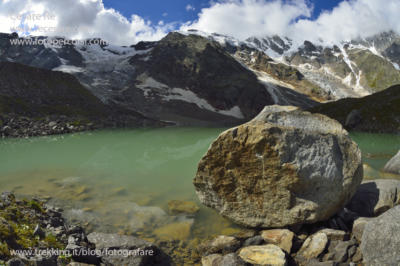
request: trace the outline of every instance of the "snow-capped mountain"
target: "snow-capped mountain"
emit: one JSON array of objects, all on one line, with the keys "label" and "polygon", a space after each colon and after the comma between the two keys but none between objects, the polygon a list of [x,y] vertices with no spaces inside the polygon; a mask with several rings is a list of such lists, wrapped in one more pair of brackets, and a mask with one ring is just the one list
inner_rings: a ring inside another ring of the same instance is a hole
[{"label": "snow-capped mountain", "polygon": [[[347,97],[360,97],[386,88],[400,82],[400,37],[394,33],[386,33],[363,40],[356,40],[326,47],[306,41],[300,45],[285,37],[275,36],[260,38],[253,37],[241,42],[231,37],[218,34],[209,34],[193,30],[183,32],[172,32],[158,42],[141,42],[126,48],[112,45],[56,45],[46,42],[42,45],[12,45],[10,40],[21,39],[14,34],[0,34],[0,61],[14,62],[55,71],[61,71],[72,75],[104,103],[121,106],[153,119],[191,125],[229,125],[250,119],[266,105],[275,104],[300,106],[305,108],[313,106],[317,103]],[[48,37],[40,37],[44,40],[51,41]]]},{"label": "snow-capped mountain", "polygon": [[[387,88],[400,82],[400,36],[393,32],[386,32],[367,38],[341,42],[335,45],[328,45],[314,44],[307,40],[299,44],[286,37],[275,36],[262,38],[252,37],[243,42],[239,42],[231,38],[216,34],[207,34],[191,30],[191,34],[198,34],[218,42],[236,55],[238,50],[242,56],[245,49],[251,52],[247,56],[247,65],[259,61],[260,53],[270,58],[269,64],[297,71],[301,73],[301,78],[311,82],[305,86],[311,88],[311,91],[299,90],[308,94],[319,91],[321,97],[330,100],[351,97],[361,97]],[[265,68],[268,63],[264,62],[261,67]],[[277,79],[283,79],[278,74]],[[232,46],[239,48],[232,50]],[[295,84],[298,90],[299,84]]]}]

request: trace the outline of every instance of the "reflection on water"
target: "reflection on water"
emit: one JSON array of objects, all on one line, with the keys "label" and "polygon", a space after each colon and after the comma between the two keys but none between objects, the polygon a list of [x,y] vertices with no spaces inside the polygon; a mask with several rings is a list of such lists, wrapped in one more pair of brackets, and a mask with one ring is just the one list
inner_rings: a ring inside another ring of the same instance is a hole
[{"label": "reflection on water", "polygon": [[[0,185],[3,190],[12,190],[21,195],[38,195],[47,197],[57,204],[61,204],[66,211],[65,215],[72,219],[77,219],[89,227],[97,230],[137,234],[147,238],[175,237],[182,239],[232,232],[236,230],[235,226],[209,209],[202,207],[197,215],[169,215],[167,206],[168,200],[181,200],[198,202],[192,183],[198,162],[212,141],[224,129],[208,128],[164,128],[97,132],[27,139],[10,139],[0,140]],[[351,133],[352,137],[362,148],[367,178],[394,178],[379,172],[383,166],[400,148],[400,136],[357,133]]]}]

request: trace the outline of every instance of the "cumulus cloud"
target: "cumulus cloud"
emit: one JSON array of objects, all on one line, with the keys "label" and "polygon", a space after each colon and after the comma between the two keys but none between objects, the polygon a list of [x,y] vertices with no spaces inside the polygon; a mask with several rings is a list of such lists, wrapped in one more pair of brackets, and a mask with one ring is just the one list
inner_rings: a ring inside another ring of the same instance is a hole
[{"label": "cumulus cloud", "polygon": [[[252,36],[280,35],[289,37],[299,42],[306,40],[315,41],[323,40],[327,44],[336,43],[340,41],[369,36],[385,31],[393,30],[400,33],[400,24],[397,17],[400,12],[400,0],[344,0],[331,11],[325,11],[316,18],[312,18],[313,8],[311,0],[211,0],[210,6],[199,11],[197,20],[180,23],[151,22],[138,15],[134,14],[127,18],[114,9],[105,8],[102,0],[1,0],[0,5],[0,32],[10,32],[14,29],[27,27],[27,29],[18,31],[31,35],[56,35],[75,39],[99,37],[109,42],[121,45],[128,45],[143,40],[158,40],[164,36],[170,31],[178,28],[185,29],[193,28],[207,32],[215,32],[232,36],[242,40]],[[42,15],[41,19],[34,19],[28,16],[37,14]],[[185,9],[191,12],[195,10],[193,6],[189,4]],[[163,13],[164,18],[169,14]]]},{"label": "cumulus cloud", "polygon": [[163,37],[166,33],[175,28],[174,24],[157,23],[155,24],[142,18],[138,15],[133,15],[128,19],[115,10],[104,7],[102,0],[65,0],[61,1],[47,0],[9,0],[0,2],[0,19],[2,22],[0,26],[0,32],[9,32],[17,30],[18,32],[33,35],[63,36],[74,39],[91,38],[99,37],[109,42],[124,45],[128,45],[143,40],[157,40]]},{"label": "cumulus cloud", "polygon": [[240,39],[245,39],[251,36],[262,36],[275,34],[284,35],[288,33],[288,27],[295,19],[303,16],[307,17],[311,17],[312,8],[303,0],[286,2],[280,1],[252,0],[231,0],[229,1],[215,2],[211,7],[202,9],[199,15],[199,19],[192,23],[183,27],[185,29],[192,28],[208,32],[215,32],[236,37]]},{"label": "cumulus cloud", "polygon": [[309,1],[301,0],[284,1],[280,0],[225,0],[216,2],[209,7],[201,10],[198,20],[184,25],[182,29],[192,28],[208,32],[216,32],[233,36],[242,40],[252,36],[283,35],[299,41],[305,40],[318,41],[323,40],[326,44],[336,43],[343,40],[348,40],[360,37],[367,37],[385,31],[393,30],[400,33],[400,24],[397,17],[400,12],[400,0],[357,0],[343,1],[332,10],[323,12],[315,19],[310,18],[314,7]]}]

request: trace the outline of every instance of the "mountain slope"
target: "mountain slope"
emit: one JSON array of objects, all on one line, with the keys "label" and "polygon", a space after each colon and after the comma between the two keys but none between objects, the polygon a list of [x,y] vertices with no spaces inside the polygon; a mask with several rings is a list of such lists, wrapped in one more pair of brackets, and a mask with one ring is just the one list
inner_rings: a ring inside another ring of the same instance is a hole
[{"label": "mountain slope", "polygon": [[103,127],[123,125],[138,126],[146,124],[157,124],[156,122],[146,118],[139,114],[122,108],[117,106],[110,106],[103,103],[83,86],[79,82],[74,76],[66,73],[31,67],[16,63],[4,62],[0,62],[0,120],[4,123],[12,121],[14,117],[21,117],[32,118],[36,120],[42,120],[52,116],[54,119],[62,117],[70,122],[83,123],[92,123],[96,127]]},{"label": "mountain slope", "polygon": [[[299,45],[288,38],[277,36],[258,38],[254,37],[242,42],[231,37],[218,34],[209,34],[193,30],[184,32],[172,32],[160,41],[154,42],[141,42],[130,47],[121,47],[113,45],[69,45],[59,46],[50,44],[40,45],[10,45],[10,39],[23,40],[16,35],[0,34],[0,61],[16,62],[50,70],[66,72],[76,77],[81,84],[105,104],[130,110],[155,120],[172,122],[179,125],[218,126],[237,124],[250,119],[266,105],[274,104],[299,106],[307,109],[317,103],[350,97],[362,97],[384,89],[400,82],[400,73],[397,63],[400,57],[400,37],[394,33],[386,33],[366,39],[340,43],[336,45],[326,46],[305,41]],[[52,40],[46,37],[39,37],[43,40]]]},{"label": "mountain slope", "polygon": [[348,129],[359,131],[383,133],[400,133],[400,85],[396,85],[377,93],[361,98],[354,98],[342,99],[335,102],[325,103],[309,109],[311,112],[324,114],[339,121],[342,124]]},{"label": "mountain slope", "polygon": [[35,62],[48,62],[39,67],[66,72],[73,75],[88,89],[104,103],[122,107],[139,113],[156,120],[169,121],[182,125],[233,125],[250,119],[266,105],[279,103],[309,107],[316,104],[309,97],[292,89],[283,83],[275,84],[260,78],[258,74],[229,53],[217,42],[197,35],[172,32],[158,42],[143,42],[130,47],[121,47],[110,45],[70,46],[43,45],[29,46],[9,46],[10,39],[18,36],[0,36],[0,46],[3,52],[0,60],[18,62],[37,66]]}]

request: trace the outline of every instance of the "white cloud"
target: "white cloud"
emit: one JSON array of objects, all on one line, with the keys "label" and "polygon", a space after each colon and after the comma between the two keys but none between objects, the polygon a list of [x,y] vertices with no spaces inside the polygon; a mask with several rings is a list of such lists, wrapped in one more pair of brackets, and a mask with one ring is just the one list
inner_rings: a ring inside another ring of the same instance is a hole
[{"label": "white cloud", "polygon": [[[48,0],[2,0],[0,4],[0,32],[10,32],[12,27],[22,26],[37,27],[29,32],[35,35],[57,35],[72,38],[86,38],[99,37],[114,44],[127,45],[135,43],[141,40],[158,40],[170,31],[179,27],[183,29],[194,28],[208,32],[216,32],[233,36],[242,40],[251,36],[284,35],[301,42],[305,39],[315,41],[322,39],[329,43],[369,36],[384,31],[393,30],[400,33],[400,24],[398,18],[400,11],[400,0],[343,0],[337,7],[330,11],[322,13],[317,19],[311,19],[313,8],[309,0],[211,0],[211,7],[203,8],[198,15],[198,20],[181,23],[152,23],[137,15],[127,18],[115,10],[104,7],[102,0],[64,0],[60,1]],[[54,16],[52,19],[30,20],[25,17],[30,14],[50,14]],[[193,5],[187,5],[186,10],[194,11]],[[23,25],[18,15],[25,15]],[[163,13],[164,18],[169,14]]]},{"label": "white cloud", "polygon": [[[158,40],[175,27],[175,25],[162,23],[154,24],[137,15],[133,15],[128,19],[115,10],[105,8],[101,0],[65,0],[61,1],[47,0],[10,0],[0,2],[0,21],[2,21],[0,28],[0,32],[11,32],[13,28],[23,26],[30,29],[30,35],[57,35],[75,39],[99,37],[109,42],[122,45],[127,45],[135,43],[142,40]],[[44,14],[51,14],[55,17],[45,17]]]},{"label": "white cloud", "polygon": [[338,41],[370,36],[383,31],[393,30],[400,33],[400,24],[398,19],[400,11],[400,0],[357,0],[343,1],[331,11],[322,13],[315,21],[310,18],[314,7],[306,0],[294,0],[290,1],[276,0],[223,0],[213,3],[211,7],[201,9],[198,20],[184,25],[182,29],[193,28],[208,32],[216,32],[233,36],[242,40],[251,36],[284,35],[299,41],[307,40],[316,41],[322,39],[327,43],[334,43]]},{"label": "white cloud", "polygon": [[251,36],[261,36],[275,34],[287,34],[288,26],[293,20],[301,16],[310,17],[312,9],[303,0],[287,2],[279,1],[253,0],[232,0],[230,1],[216,2],[211,7],[202,9],[199,15],[199,19],[184,28],[193,28],[208,32],[215,32],[233,36],[241,39],[245,39]]},{"label": "white cloud", "polygon": [[400,33],[400,24],[398,18],[400,11],[400,1],[396,0],[355,0],[351,1],[343,1],[335,8],[330,12],[323,13],[314,21],[303,19],[292,25],[289,25],[290,33],[295,39],[304,38],[316,41],[321,39],[328,43],[334,43],[340,40],[349,40],[360,37],[367,37],[385,31],[391,30]]},{"label": "white cloud", "polygon": [[195,7],[190,4],[189,3],[186,7],[186,11],[195,11]]}]

